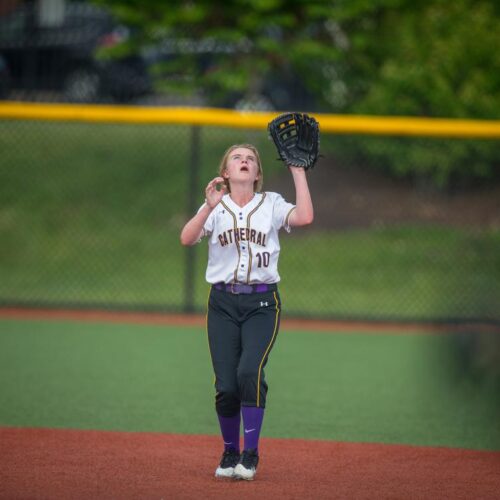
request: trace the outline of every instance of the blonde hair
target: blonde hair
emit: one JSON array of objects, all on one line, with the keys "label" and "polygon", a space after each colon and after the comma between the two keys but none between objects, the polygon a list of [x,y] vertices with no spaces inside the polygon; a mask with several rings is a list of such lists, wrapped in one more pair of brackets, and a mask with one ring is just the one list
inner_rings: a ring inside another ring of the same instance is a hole
[{"label": "blonde hair", "polygon": [[[263,172],[261,160],[258,151],[254,145],[248,144],[237,144],[229,147],[224,154],[221,160],[219,168],[219,176],[223,177],[223,173],[227,170],[227,163],[230,155],[232,151],[239,148],[243,148],[251,150],[255,156],[257,163],[258,167],[258,171],[259,177],[255,180],[253,188],[254,192],[261,192],[263,185]],[[230,187],[229,180],[225,179],[225,184],[229,193],[230,191]]]}]

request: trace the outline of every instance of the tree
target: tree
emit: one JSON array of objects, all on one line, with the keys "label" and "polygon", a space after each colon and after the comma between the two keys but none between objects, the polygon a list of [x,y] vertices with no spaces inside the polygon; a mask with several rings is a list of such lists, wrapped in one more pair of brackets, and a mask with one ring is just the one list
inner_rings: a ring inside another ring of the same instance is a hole
[{"label": "tree", "polygon": [[497,5],[487,0],[457,0],[451,3],[443,0],[422,0],[418,2],[384,2],[393,5],[366,11],[346,20],[344,28],[350,35],[351,42],[349,64],[344,71],[350,91],[346,109],[358,113],[442,117],[482,118],[495,119],[500,116],[500,52],[491,48],[500,46],[500,19]]},{"label": "tree", "polygon": [[[500,21],[498,5],[487,0],[457,0],[451,3],[441,0],[423,0],[413,3],[402,0],[374,2],[355,2],[359,9],[354,13],[343,12],[340,23],[349,35],[350,45],[346,53],[351,55],[342,59],[342,77],[345,90],[342,111],[357,114],[498,119],[500,115],[500,52],[491,48],[500,46]],[[444,187],[491,179],[499,176],[498,144],[493,141],[453,140],[404,140],[392,141],[389,147],[386,139],[366,140],[355,154],[362,154],[365,162],[373,162],[400,176],[411,176]],[[353,149],[345,148],[346,154]]]},{"label": "tree", "polygon": [[[173,0],[165,3],[154,0],[93,0],[99,4],[110,7],[120,19],[133,28],[134,35],[125,51],[150,46],[164,48],[155,70],[167,85],[185,90],[204,89],[214,105],[233,105],[235,96],[262,94],[273,95],[277,108],[356,114],[497,119],[500,115],[500,51],[500,27],[499,4],[489,0],[351,0],[228,0],[224,2]],[[427,143],[400,141],[392,153],[385,152],[378,141],[366,141],[360,149],[351,153],[362,156],[368,165],[377,156],[387,170],[398,175],[428,178],[441,187],[465,179],[486,179],[494,177],[498,161],[493,142],[454,144],[451,150],[448,142],[437,143],[431,155]],[[282,102],[279,98],[283,89],[301,90]],[[302,89],[315,99],[300,100]]]},{"label": "tree", "polygon": [[177,81],[183,89],[203,88],[210,89],[213,96],[231,95],[235,93],[257,94],[266,90],[263,86],[289,87],[302,86],[322,100],[321,88],[325,86],[330,76],[324,69],[335,63],[339,55],[328,24],[332,3],[319,0],[229,0],[224,2],[175,0],[165,3],[154,0],[94,0],[98,4],[108,6],[124,22],[133,28],[134,36],[126,50],[134,50],[138,47],[155,46],[163,56],[158,58],[156,70],[171,85]]}]

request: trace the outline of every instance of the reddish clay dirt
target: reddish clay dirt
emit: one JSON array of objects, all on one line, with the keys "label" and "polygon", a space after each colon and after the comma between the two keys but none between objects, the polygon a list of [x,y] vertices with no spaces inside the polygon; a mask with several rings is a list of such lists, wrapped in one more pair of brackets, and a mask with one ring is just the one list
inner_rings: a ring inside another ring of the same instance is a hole
[{"label": "reddish clay dirt", "polygon": [[88,499],[214,499],[218,498],[267,499],[345,499],[406,498],[498,499],[500,490],[500,452],[410,446],[274,439],[263,438],[261,444],[261,459],[256,480],[252,482],[217,480],[212,476],[220,454],[220,439],[214,436],[172,435],[168,434],[13,428],[0,428],[2,451],[0,455],[0,498],[9,500],[30,498],[83,500]]},{"label": "reddish clay dirt", "polygon": [[[340,166],[333,158],[324,158],[308,176],[309,183],[315,207],[315,220],[313,225],[299,231],[338,230],[406,224],[429,224],[480,229],[491,229],[500,227],[500,184],[496,183],[454,192],[443,192],[423,186],[417,186],[408,180],[400,180],[392,178],[384,173],[352,166],[348,168]],[[280,192],[288,200],[295,200],[293,182],[285,168],[283,173],[265,180],[265,190]]]},{"label": "reddish clay dirt", "polygon": [[[26,320],[78,321],[83,322],[107,322],[136,324],[171,325],[205,327],[205,316],[192,314],[176,314],[118,311],[38,309],[5,307],[0,308],[0,318]],[[308,319],[283,319],[281,323],[281,331],[288,331],[296,330],[334,333],[339,332],[351,332],[395,334],[413,334],[418,333],[429,334],[450,333],[462,331],[489,332],[500,333],[500,325],[475,323],[471,325],[466,323],[454,324],[410,323],[347,321],[332,321]]]}]

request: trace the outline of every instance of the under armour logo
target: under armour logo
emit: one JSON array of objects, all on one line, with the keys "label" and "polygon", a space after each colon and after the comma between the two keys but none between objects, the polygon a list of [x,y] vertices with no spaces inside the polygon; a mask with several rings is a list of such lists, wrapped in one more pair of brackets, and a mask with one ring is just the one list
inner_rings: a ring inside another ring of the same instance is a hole
[{"label": "under armour logo", "polygon": [[270,304],[267,302],[262,302],[261,300],[260,305],[262,307],[266,306],[266,307]]}]

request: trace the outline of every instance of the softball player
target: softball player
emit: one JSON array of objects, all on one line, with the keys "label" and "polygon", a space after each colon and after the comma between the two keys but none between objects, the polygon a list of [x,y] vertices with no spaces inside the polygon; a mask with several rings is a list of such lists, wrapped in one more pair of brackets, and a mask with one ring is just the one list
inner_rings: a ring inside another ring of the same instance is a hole
[{"label": "softball player", "polygon": [[[313,207],[304,168],[290,168],[295,185],[296,204],[287,203],[278,193],[262,192],[263,172],[257,148],[248,144],[231,146],[225,153],[220,164],[219,175],[209,182],[205,190],[206,200],[197,213],[184,227],[181,233],[181,244],[191,246],[207,236],[209,251],[206,278],[211,285],[208,303],[207,324],[210,353],[215,375],[215,405],[224,444],[224,452],[215,473],[215,477],[253,480],[259,459],[258,447],[268,387],[264,375],[264,369],[279,329],[281,306],[277,285],[280,280],[278,272],[278,259],[280,251],[278,232],[282,228],[289,232],[291,227],[310,224],[313,220]],[[240,417],[243,421],[244,447],[240,456]]]}]

